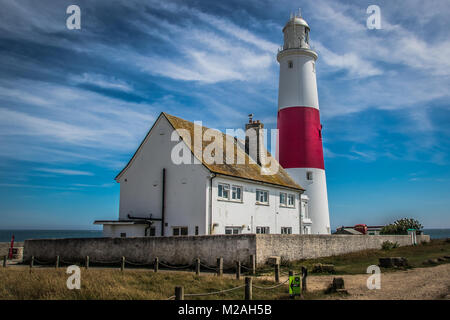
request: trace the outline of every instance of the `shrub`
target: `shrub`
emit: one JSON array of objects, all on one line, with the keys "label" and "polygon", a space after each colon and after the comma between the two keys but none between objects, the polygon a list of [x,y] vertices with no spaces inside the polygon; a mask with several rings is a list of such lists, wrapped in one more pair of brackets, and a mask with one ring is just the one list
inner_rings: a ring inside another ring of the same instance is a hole
[{"label": "shrub", "polygon": [[397,242],[394,243],[390,241],[384,241],[382,244],[382,249],[385,250],[390,250],[398,247],[399,246]]},{"label": "shrub", "polygon": [[415,229],[418,234],[423,227],[419,222],[420,221],[410,218],[405,218],[397,220],[394,223],[384,226],[380,232],[380,234],[387,234],[404,235],[408,234],[408,229]]}]

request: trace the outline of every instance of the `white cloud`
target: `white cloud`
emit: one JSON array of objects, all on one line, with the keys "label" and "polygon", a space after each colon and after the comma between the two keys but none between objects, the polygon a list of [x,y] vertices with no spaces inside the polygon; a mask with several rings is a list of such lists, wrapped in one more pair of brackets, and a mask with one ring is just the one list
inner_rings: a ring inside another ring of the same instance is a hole
[{"label": "white cloud", "polygon": [[93,176],[94,174],[90,172],[84,171],[74,170],[68,169],[64,169],[46,168],[36,168],[37,171],[52,173],[64,175],[83,176]]}]

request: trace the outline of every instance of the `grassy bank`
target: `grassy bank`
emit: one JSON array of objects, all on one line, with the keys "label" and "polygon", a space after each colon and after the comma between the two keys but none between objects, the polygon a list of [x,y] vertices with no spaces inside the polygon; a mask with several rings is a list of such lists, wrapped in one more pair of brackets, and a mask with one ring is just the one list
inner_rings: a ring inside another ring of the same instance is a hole
[{"label": "grassy bank", "polygon": [[[443,239],[438,240],[433,240],[429,243],[421,244],[414,246],[410,246],[400,247],[389,250],[367,250],[336,256],[324,258],[312,259],[298,261],[291,263],[284,264],[281,268],[285,271],[289,269],[300,270],[301,266],[306,266],[308,270],[312,270],[313,265],[318,263],[327,264],[332,264],[335,266],[336,274],[365,274],[369,265],[378,265],[378,259],[382,257],[403,257],[407,258],[411,268],[432,266],[433,265],[423,263],[429,259],[436,259],[445,256],[450,256],[450,243]],[[396,271],[399,269],[383,269],[382,272],[391,272]],[[450,262],[448,259],[444,264]]]},{"label": "grassy bank", "polygon": [[[185,294],[196,293],[202,293],[228,289],[244,285],[244,279],[238,280],[227,277],[219,277],[211,275],[194,276],[195,274],[183,272],[163,272],[155,273],[150,270],[125,270],[124,274],[120,270],[110,269],[81,269],[81,290],[69,290],[66,286],[66,282],[69,275],[65,274],[65,268],[56,269],[52,268],[34,268],[30,275],[28,267],[9,267],[5,269],[0,268],[0,299],[159,299],[164,300],[173,295],[175,286],[184,286]],[[253,289],[253,299],[288,299],[288,288],[286,284],[271,290]],[[186,299],[244,299],[244,287],[236,290],[222,294],[200,297],[186,297]],[[267,287],[275,285],[272,281],[254,279],[254,285]]]}]

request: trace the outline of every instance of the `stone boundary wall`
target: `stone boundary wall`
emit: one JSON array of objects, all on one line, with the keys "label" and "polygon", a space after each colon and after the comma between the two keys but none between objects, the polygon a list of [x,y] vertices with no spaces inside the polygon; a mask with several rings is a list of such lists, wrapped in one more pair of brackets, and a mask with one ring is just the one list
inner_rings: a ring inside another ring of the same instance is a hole
[{"label": "stone boundary wall", "polygon": [[152,237],[108,238],[48,239],[25,240],[24,261],[29,261],[32,256],[41,261],[54,261],[58,254],[61,260],[72,262],[85,261],[85,257],[89,256],[92,263],[104,261],[119,261],[123,256],[131,262],[142,263],[152,263],[157,256],[161,262],[179,265],[187,265],[193,263],[195,258],[199,257],[204,265],[215,266],[219,257],[223,257],[224,263],[224,268],[235,267],[235,261],[241,261],[248,265],[249,256],[256,253],[255,235],[213,235],[211,236]]},{"label": "stone boundary wall", "polygon": [[[51,239],[25,240],[24,261],[29,261],[33,255],[40,261],[54,261],[58,254],[62,260],[73,262],[81,262],[89,255],[91,262],[119,261],[123,255],[129,261],[139,263],[152,263],[156,256],[162,262],[177,265],[184,265],[191,264],[198,256],[204,264],[215,266],[217,257],[223,257],[224,268],[234,267],[236,261],[241,261],[244,265],[248,265],[250,255],[256,255],[256,261],[257,265],[265,264],[270,256],[280,256],[284,261],[289,261],[330,256],[369,249],[379,249],[384,241],[397,242],[400,246],[411,245],[411,238],[407,235],[382,236],[370,235],[266,235],[244,234],[246,235],[221,235],[199,236],[164,237],[108,238]],[[417,236],[418,243],[424,241],[429,242],[431,238],[427,235]]]},{"label": "stone boundary wall", "polygon": [[[270,256],[280,256],[282,260],[291,261],[332,256],[369,249],[380,249],[384,241],[388,241],[399,244],[399,246],[403,246],[412,245],[411,236],[407,235],[258,235],[256,237],[256,259],[257,264],[265,263]],[[419,244],[423,241],[430,242],[430,235],[417,235],[417,243]]]}]

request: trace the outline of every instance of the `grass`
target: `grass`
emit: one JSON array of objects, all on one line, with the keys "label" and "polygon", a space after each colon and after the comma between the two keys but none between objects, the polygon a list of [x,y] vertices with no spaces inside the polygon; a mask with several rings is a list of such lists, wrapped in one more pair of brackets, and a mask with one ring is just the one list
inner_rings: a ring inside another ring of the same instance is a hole
[{"label": "grass", "polygon": [[[414,246],[408,246],[400,247],[389,250],[366,250],[342,255],[323,258],[303,260],[285,264],[282,268],[283,271],[292,270],[298,271],[303,266],[307,267],[310,273],[314,264],[318,263],[327,264],[332,264],[335,266],[336,274],[365,274],[369,265],[378,265],[378,259],[382,257],[406,257],[411,268],[432,266],[423,262],[429,259],[436,259],[445,256],[450,256],[450,242],[447,242],[446,239],[435,239],[429,243],[421,244]],[[392,272],[400,269],[383,269],[382,272]],[[450,262],[448,259],[446,263]]]},{"label": "grass", "polygon": [[[56,269],[52,268],[33,268],[31,275],[28,267],[9,267],[0,269],[0,299],[42,299],[46,300],[59,299],[75,299],[79,300],[90,299],[99,299],[103,300],[116,299],[153,299],[164,300],[173,295],[175,286],[185,286],[185,294],[217,291],[244,285],[244,279],[238,280],[227,277],[219,277],[212,275],[203,275],[197,276],[193,273],[181,272],[161,272],[155,273],[150,270],[126,270],[122,273],[119,269],[81,269],[81,290],[70,290],[65,286],[68,276],[65,272],[65,268]],[[288,286],[286,284],[272,290],[264,290],[253,288],[253,299],[288,299]],[[186,299],[235,299],[242,300],[244,296],[244,287],[236,290],[222,294],[199,297],[186,297]],[[256,286],[274,286],[273,281],[253,279]]]}]

